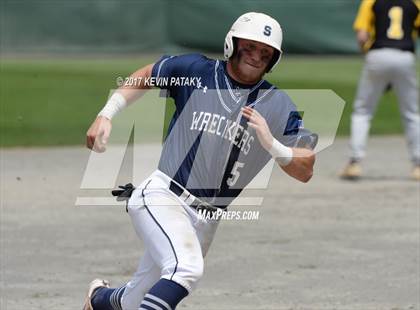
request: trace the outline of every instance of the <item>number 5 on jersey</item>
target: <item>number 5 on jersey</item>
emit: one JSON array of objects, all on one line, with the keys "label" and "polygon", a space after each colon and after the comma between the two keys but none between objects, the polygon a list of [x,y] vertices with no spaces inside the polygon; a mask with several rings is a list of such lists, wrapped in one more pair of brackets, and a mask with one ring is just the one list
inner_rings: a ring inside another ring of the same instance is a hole
[{"label": "number 5 on jersey", "polygon": [[231,173],[231,177],[226,181],[228,186],[230,187],[234,186],[238,179],[239,179],[240,173],[239,169],[243,168],[245,165],[245,164],[238,161],[236,161],[232,169]]}]

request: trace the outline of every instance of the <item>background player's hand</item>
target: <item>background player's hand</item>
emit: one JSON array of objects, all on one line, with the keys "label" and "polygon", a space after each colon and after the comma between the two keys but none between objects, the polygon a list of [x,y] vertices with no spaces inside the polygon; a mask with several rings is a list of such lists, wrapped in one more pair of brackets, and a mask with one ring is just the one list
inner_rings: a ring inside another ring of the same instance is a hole
[{"label": "background player's hand", "polygon": [[111,132],[112,126],[111,121],[107,118],[102,116],[98,116],[92,124],[87,132],[86,140],[86,144],[88,148],[100,153],[104,152],[106,149],[106,145]]},{"label": "background player's hand", "polygon": [[363,52],[367,52],[369,48],[369,46],[367,46],[369,39],[370,36],[368,31],[363,30],[359,30],[358,32],[357,30],[356,36],[357,40],[362,51]]},{"label": "background player's hand", "polygon": [[274,139],[265,119],[259,112],[252,108],[246,106],[242,108],[242,112],[244,117],[248,119],[248,126],[256,130],[257,136],[261,144],[265,150],[269,151],[272,147],[273,139]]}]

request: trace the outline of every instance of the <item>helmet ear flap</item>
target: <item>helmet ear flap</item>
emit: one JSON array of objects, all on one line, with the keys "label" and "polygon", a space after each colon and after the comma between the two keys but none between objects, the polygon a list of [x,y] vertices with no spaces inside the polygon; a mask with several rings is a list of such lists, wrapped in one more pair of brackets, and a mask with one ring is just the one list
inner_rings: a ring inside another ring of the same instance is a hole
[{"label": "helmet ear flap", "polygon": [[233,51],[231,57],[233,57],[237,55],[238,53],[238,38],[234,37],[232,37],[233,47]]},{"label": "helmet ear flap", "polygon": [[234,44],[231,32],[227,32],[229,33],[226,35],[224,46],[224,55],[225,59],[229,59],[232,55],[234,50]]},{"label": "helmet ear flap", "polygon": [[274,53],[270,62],[267,66],[266,72],[268,73],[272,71],[272,69],[280,60],[282,53],[279,51],[275,49],[274,48]]}]

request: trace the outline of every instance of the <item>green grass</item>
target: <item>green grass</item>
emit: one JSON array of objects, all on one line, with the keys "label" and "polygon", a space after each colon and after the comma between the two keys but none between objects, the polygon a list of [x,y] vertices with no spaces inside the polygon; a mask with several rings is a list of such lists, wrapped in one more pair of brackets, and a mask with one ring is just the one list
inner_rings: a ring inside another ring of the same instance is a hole
[{"label": "green grass", "polygon": [[[107,98],[110,89],[114,89],[116,76],[126,76],[138,68],[157,58],[144,58],[102,59],[81,59],[25,60],[1,59],[0,92],[1,109],[0,118],[1,146],[65,145],[84,143],[86,131]],[[346,58],[290,57],[284,59],[273,74],[268,75],[268,79],[282,89],[332,89],[347,102],[338,133],[345,136],[349,131],[349,118],[351,106],[362,64],[362,59],[358,57]],[[395,97],[391,92],[382,98],[375,118],[372,125],[372,134],[395,134],[403,132]],[[156,121],[148,119],[145,114],[145,122]]]}]

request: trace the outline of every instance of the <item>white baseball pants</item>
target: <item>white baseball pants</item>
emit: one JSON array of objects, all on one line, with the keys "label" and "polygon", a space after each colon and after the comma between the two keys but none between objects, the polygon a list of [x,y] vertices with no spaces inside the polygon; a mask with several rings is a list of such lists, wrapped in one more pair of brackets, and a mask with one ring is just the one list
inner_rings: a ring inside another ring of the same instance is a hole
[{"label": "white baseball pants", "polygon": [[405,127],[405,131],[410,155],[412,161],[420,164],[420,127],[419,104],[419,94],[416,67],[416,57],[413,53],[396,49],[384,48],[369,51],[366,56],[354,103],[351,121],[351,137],[350,141],[351,157],[359,160],[365,156],[367,137],[369,132],[371,120],[376,109],[377,104],[387,85],[391,84],[396,93],[399,103],[401,116]]},{"label": "white baseball pants", "polygon": [[169,190],[170,178],[163,173],[157,170],[134,191],[128,203],[128,211],[137,235],[143,240],[145,247],[145,253],[139,263],[137,270],[126,286],[121,302],[123,310],[137,310],[144,296],[155,283],[161,278],[172,280],[183,286],[190,292],[196,287],[197,283],[203,274],[204,258],[212,241],[218,225],[218,220],[207,220],[198,216],[197,212],[184,201]]}]

